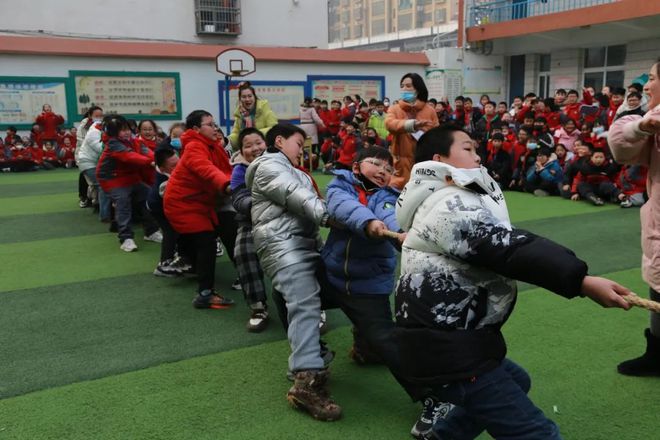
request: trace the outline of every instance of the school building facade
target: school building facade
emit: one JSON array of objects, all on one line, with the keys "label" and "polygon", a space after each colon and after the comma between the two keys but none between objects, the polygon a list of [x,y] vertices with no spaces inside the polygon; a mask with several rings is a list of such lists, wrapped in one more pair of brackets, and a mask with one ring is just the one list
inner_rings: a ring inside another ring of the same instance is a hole
[{"label": "school building facade", "polygon": [[[95,8],[71,8],[68,3],[37,0],[31,16],[18,6],[18,0],[6,0],[16,5],[16,14],[0,17],[0,102],[0,129],[14,124],[22,130],[28,130],[44,103],[50,103],[56,112],[65,116],[67,127],[80,121],[85,110],[93,104],[102,106],[106,112],[120,113],[136,119],[152,118],[166,128],[196,109],[207,109],[225,127],[237,105],[236,83],[241,80],[251,80],[259,97],[267,99],[280,119],[296,122],[299,107],[305,96],[334,99],[350,94],[359,94],[365,98],[398,97],[400,76],[408,72],[424,73],[429,61],[425,54],[323,49],[327,44],[327,2],[323,0],[189,0],[172,3],[172,8],[158,8],[154,2],[126,0],[105,3]],[[245,49],[256,58],[256,71],[242,78],[231,78],[229,107],[225,103],[225,77],[216,70],[216,55],[232,46]],[[51,18],[56,15],[66,17],[59,21]],[[127,9],[133,11],[131,17],[126,16]],[[150,24],[144,25],[146,16]]]},{"label": "school building facade", "polygon": [[592,86],[598,91],[605,85],[625,87],[647,72],[660,55],[660,2],[643,0],[462,0],[462,16],[459,20],[459,44],[461,52],[475,55],[480,58],[502,64],[503,85],[508,99],[532,91],[544,97],[551,96],[556,88],[579,89],[583,86]]}]

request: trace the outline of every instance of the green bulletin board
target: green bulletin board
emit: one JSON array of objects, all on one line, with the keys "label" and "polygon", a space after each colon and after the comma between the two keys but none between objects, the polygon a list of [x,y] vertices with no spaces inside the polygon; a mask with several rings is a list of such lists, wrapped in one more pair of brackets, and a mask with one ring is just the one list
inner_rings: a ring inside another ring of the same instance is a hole
[{"label": "green bulletin board", "polygon": [[69,75],[75,90],[75,112],[81,118],[91,105],[97,105],[103,108],[105,113],[117,113],[129,118],[139,119],[147,117],[154,120],[173,119],[181,119],[181,100],[180,77],[179,73],[169,72],[135,72],[113,71],[70,71]]}]

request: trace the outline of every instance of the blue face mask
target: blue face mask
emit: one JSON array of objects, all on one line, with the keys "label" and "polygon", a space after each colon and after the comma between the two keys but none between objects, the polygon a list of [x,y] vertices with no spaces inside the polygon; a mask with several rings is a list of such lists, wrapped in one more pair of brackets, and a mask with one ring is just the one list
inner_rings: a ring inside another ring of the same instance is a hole
[{"label": "blue face mask", "polygon": [[175,138],[170,140],[170,144],[173,148],[178,149],[182,148],[181,147],[181,142],[180,138]]},{"label": "blue face mask", "polygon": [[401,100],[402,100],[408,103],[414,103],[416,99],[416,93],[413,91],[401,91]]},{"label": "blue face mask", "polygon": [[528,142],[527,147],[528,149],[533,150],[537,148],[538,146],[538,144],[534,142]]},{"label": "blue face mask", "polygon": [[605,131],[604,127],[600,126],[596,126],[598,127],[594,127],[593,131],[595,135],[598,135],[604,132]]}]

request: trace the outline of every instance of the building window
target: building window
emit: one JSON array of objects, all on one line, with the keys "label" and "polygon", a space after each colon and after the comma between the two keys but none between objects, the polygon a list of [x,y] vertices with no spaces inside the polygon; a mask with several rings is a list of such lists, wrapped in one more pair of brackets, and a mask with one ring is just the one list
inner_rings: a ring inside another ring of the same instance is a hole
[{"label": "building window", "polygon": [[398,1],[399,5],[399,10],[404,10],[412,8],[412,0],[400,0]]},{"label": "building window", "polygon": [[376,19],[378,20],[373,20],[371,24],[371,34],[372,36],[381,35],[385,33],[385,20],[383,19]]},{"label": "building window", "polygon": [[407,13],[405,14],[399,14],[398,19],[398,30],[400,31],[404,31],[412,29],[412,15],[411,13]]},{"label": "building window", "polygon": [[584,70],[583,85],[586,87],[593,87],[596,91],[600,91],[604,85],[615,87],[623,87],[624,83],[624,68],[626,56],[626,45],[615,45],[617,46],[598,47],[585,49],[584,58]]},{"label": "building window", "polygon": [[451,20],[454,21],[458,19],[459,11],[459,4],[458,0],[451,0]]},{"label": "building window", "polygon": [[195,14],[198,34],[212,34],[237,35],[241,33],[241,13],[240,0],[195,0]]},{"label": "building window", "polygon": [[540,54],[539,57],[539,66],[538,89],[538,95],[541,97],[546,98],[550,96],[550,82],[551,60],[551,54]]},{"label": "building window", "polygon": [[447,20],[447,13],[446,9],[436,9],[435,12],[435,23],[438,24],[442,24],[446,22]]},{"label": "building window", "polygon": [[383,0],[377,0],[372,3],[371,8],[371,12],[372,16],[381,16],[385,14],[385,1]]}]

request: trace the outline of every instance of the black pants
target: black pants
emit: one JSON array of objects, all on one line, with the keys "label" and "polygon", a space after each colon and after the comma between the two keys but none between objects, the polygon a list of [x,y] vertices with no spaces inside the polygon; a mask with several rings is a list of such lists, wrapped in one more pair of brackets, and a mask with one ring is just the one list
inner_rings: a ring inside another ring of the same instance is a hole
[{"label": "black pants", "polygon": [[217,234],[225,248],[232,263],[235,265],[234,252],[236,241],[238,226],[238,224],[235,219],[236,213],[232,211],[219,211],[215,213],[218,215],[219,226],[217,229]]},{"label": "black pants", "polygon": [[533,193],[535,190],[540,189],[545,191],[552,195],[559,195],[559,189],[556,183],[540,179],[535,182],[525,181],[525,190],[528,192]]},{"label": "black pants", "polygon": [[599,184],[592,184],[585,182],[578,183],[577,188],[579,194],[583,199],[587,199],[591,195],[595,194],[595,195],[604,199],[612,202],[616,201],[618,196],[619,196],[620,192],[612,182],[607,181]]},{"label": "black pants", "polygon": [[79,196],[79,200],[82,201],[87,201],[88,199],[88,184],[86,179],[85,178],[83,173],[80,173],[79,176],[78,186]]},{"label": "black pants", "polygon": [[174,230],[165,216],[163,212],[149,210],[153,218],[159,226],[163,236],[163,239],[161,245],[160,262],[162,262],[173,259],[176,251],[177,242],[179,238],[179,233]]},{"label": "black pants", "polygon": [[184,254],[189,258],[192,265],[196,270],[198,278],[198,292],[214,289],[215,282],[216,250],[216,238],[217,236],[215,231],[205,231],[201,232],[180,235],[181,246],[184,250]]},{"label": "black pants", "polygon": [[332,289],[337,303],[356,328],[356,346],[362,344],[367,345],[369,349],[380,357],[396,379],[415,402],[427,396],[427,389],[406,381],[400,374],[400,358],[393,339],[393,334],[395,327],[392,316],[391,308],[388,295],[367,294],[361,295],[351,295]]}]

